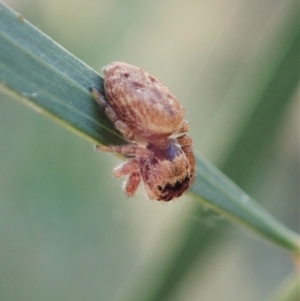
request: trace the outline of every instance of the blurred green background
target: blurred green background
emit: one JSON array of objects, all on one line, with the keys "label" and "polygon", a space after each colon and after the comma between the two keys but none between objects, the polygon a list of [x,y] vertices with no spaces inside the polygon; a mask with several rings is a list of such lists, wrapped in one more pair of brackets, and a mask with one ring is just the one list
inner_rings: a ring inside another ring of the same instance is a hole
[{"label": "blurred green background", "polygon": [[[156,259],[165,257],[184,240],[183,224],[187,221],[211,230],[217,225],[228,228],[218,243],[209,246],[202,259],[195,262],[173,293],[171,299],[176,301],[209,300],[235,301],[262,300],[270,295],[293,269],[291,260],[285,252],[224,222],[222,218],[205,213],[202,219],[194,211],[200,205],[187,196],[167,204],[147,200],[142,188],[135,197],[129,199],[122,193],[121,180],[112,178],[112,168],[121,161],[108,154],[96,153],[88,142],[17,102],[0,94],[0,300],[122,300],[130,290],[141,290],[140,296],[144,295],[145,286],[133,285],[139,281],[140,275],[149,271],[160,274],[164,266],[156,263]],[[174,93],[185,108],[187,119],[190,123],[195,151],[221,167],[234,146],[234,135],[254,105],[242,100],[237,104],[223,101],[244,67],[260,51],[288,16],[287,9],[292,1],[266,0],[183,1],[159,0],[148,1],[6,0],[6,3],[64,47],[96,70],[113,61],[124,61],[142,67],[162,80]],[[251,170],[244,170],[250,175],[242,187],[276,217],[292,229],[299,231],[299,96],[297,88],[284,111],[279,126],[267,149],[263,149]],[[154,276],[153,282],[160,278]]]}]

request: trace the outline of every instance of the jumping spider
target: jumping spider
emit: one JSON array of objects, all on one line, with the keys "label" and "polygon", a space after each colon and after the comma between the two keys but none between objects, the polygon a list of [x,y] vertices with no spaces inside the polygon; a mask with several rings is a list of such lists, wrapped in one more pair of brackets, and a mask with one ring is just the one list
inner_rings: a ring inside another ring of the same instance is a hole
[{"label": "jumping spider", "polygon": [[90,87],[93,96],[97,103],[102,107],[117,129],[121,132],[129,143],[125,145],[107,146],[96,146],[97,150],[125,155],[128,159],[122,164],[114,169],[114,177],[129,176],[124,186],[124,190],[127,196],[133,196],[141,180],[143,180],[146,192],[149,198],[161,201],[169,201],[181,195],[191,185],[194,175],[195,160],[192,149],[192,139],[185,134],[189,128],[188,123],[184,119],[184,111],[173,94],[159,81],[147,72],[137,67],[122,62],[115,62],[103,68],[104,78],[105,98],[95,88]]}]

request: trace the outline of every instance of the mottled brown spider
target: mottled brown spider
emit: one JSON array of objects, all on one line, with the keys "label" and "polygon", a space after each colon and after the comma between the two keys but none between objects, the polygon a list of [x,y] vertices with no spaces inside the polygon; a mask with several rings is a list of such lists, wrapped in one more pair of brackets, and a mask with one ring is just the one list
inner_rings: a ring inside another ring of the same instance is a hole
[{"label": "mottled brown spider", "polygon": [[105,98],[92,86],[90,90],[97,103],[102,107],[115,126],[129,142],[125,145],[107,146],[96,146],[97,150],[125,155],[128,159],[122,164],[114,169],[114,176],[119,177],[129,175],[124,187],[126,195],[131,196],[135,193],[141,180],[143,180],[146,192],[150,199],[155,199],[161,201],[168,201],[180,196],[193,182],[195,161],[192,149],[192,139],[185,134],[189,128],[188,123],[184,119],[184,111],[175,97],[167,87],[147,72],[137,67],[122,62],[115,62],[103,68],[104,78]]}]

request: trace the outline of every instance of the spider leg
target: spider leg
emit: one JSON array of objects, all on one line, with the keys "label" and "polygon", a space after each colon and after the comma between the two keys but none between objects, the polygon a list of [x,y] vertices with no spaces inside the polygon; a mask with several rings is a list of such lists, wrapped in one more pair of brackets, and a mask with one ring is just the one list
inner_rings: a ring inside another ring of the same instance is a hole
[{"label": "spider leg", "polygon": [[189,125],[187,121],[185,120],[184,119],[180,129],[178,131],[179,135],[181,133],[185,133],[189,131]]},{"label": "spider leg", "polygon": [[146,148],[133,144],[126,144],[128,145],[110,146],[96,145],[95,148],[96,150],[120,154],[124,155],[128,157],[130,157],[151,158],[153,154],[152,151]]},{"label": "spider leg", "polygon": [[187,158],[189,163],[190,174],[192,175],[191,182],[192,183],[194,179],[195,163],[195,159],[192,148],[192,140],[189,136],[185,135],[184,135],[182,136],[181,136],[176,139],[177,143],[181,146],[182,150]]},{"label": "spider leg", "polygon": [[131,173],[128,178],[127,180],[124,184],[124,190],[127,196],[132,196],[136,191],[140,183],[141,179],[140,173],[138,171],[134,171],[136,172]]},{"label": "spider leg", "polygon": [[116,128],[126,139],[130,141],[134,140],[134,135],[133,133],[124,122],[120,120],[118,116],[114,110],[109,104],[106,100],[103,95],[101,95],[97,89],[91,86],[89,89],[92,94],[92,95],[95,100],[104,110],[109,119],[113,122]]},{"label": "spider leg", "polygon": [[131,196],[134,194],[138,187],[141,180],[141,177],[139,171],[139,164],[138,160],[134,159],[131,159],[115,168],[113,172],[115,177],[119,177],[130,174],[129,175],[128,179],[124,182],[124,184],[123,188],[127,196]]},{"label": "spider leg", "polygon": [[188,136],[185,134],[181,136],[176,138],[176,141],[181,147],[190,146],[192,145],[192,139]]},{"label": "spider leg", "polygon": [[114,169],[113,173],[115,177],[121,177],[126,175],[131,174],[137,171],[139,171],[139,164],[138,160],[134,159],[129,159],[129,160],[123,163],[115,168]]}]

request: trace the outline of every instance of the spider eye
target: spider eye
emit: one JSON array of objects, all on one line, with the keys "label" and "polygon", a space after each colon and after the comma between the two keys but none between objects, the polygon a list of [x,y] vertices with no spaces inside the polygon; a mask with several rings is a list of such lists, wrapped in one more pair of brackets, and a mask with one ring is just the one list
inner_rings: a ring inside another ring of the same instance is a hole
[{"label": "spider eye", "polygon": [[162,189],[162,186],[158,185],[157,188],[159,191],[162,191],[163,187]]}]

